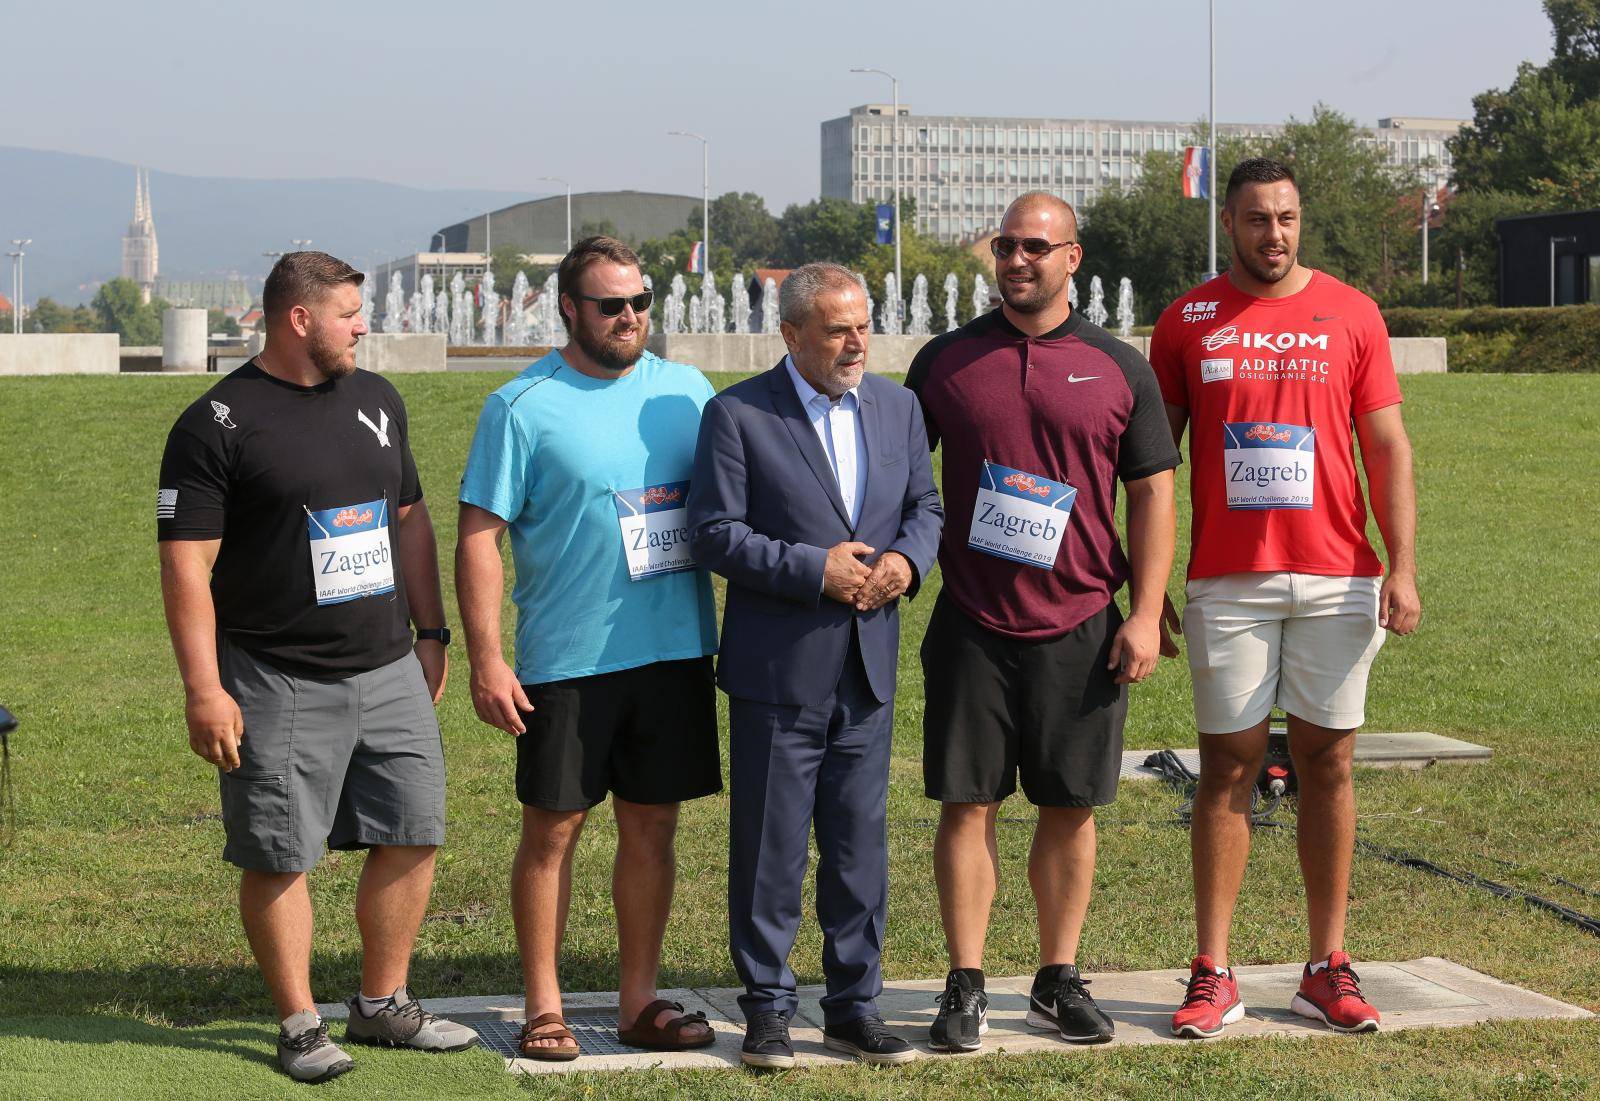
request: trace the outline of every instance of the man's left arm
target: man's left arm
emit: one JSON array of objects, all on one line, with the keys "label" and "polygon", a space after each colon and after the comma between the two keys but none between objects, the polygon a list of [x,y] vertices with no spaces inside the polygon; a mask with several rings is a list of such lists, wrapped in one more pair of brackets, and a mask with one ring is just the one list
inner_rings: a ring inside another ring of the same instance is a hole
[{"label": "man's left arm", "polygon": [[1127,552],[1131,570],[1129,614],[1113,640],[1107,668],[1118,669],[1116,684],[1138,683],[1147,678],[1157,664],[1160,648],[1160,625],[1174,551],[1176,522],[1173,469],[1168,469],[1144,478],[1125,482],[1127,504]]},{"label": "man's left arm", "polygon": [[1416,581],[1416,503],[1412,450],[1398,403],[1356,416],[1355,425],[1375,517],[1384,541],[1388,559],[1388,571],[1379,593],[1379,625],[1401,636],[1411,634],[1420,623],[1421,607]]},{"label": "man's left arm", "polygon": [[[419,499],[409,505],[400,506],[397,511],[396,554],[405,584],[411,619],[419,630],[444,627],[444,612],[435,535],[425,502]],[[415,648],[433,703],[437,705],[442,697],[448,672],[448,658],[446,648],[440,640],[417,640]]]},{"label": "man's left arm", "polygon": [[907,428],[908,480],[902,500],[900,525],[894,540],[879,558],[857,596],[856,607],[862,611],[870,611],[904,595],[913,599],[936,560],[944,516],[934,479],[925,421],[919,404],[914,397]]}]

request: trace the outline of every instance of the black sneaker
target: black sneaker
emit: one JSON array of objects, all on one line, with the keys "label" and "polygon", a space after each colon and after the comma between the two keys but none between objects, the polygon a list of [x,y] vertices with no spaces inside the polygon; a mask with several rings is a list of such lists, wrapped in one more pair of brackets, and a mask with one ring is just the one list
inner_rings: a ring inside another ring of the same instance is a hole
[{"label": "black sneaker", "polygon": [[1096,1004],[1086,988],[1089,983],[1081,979],[1075,965],[1067,964],[1054,969],[1058,977],[1053,980],[1045,976],[1050,969],[1045,969],[1036,977],[1031,995],[1027,1022],[1030,1026],[1058,1031],[1062,1038],[1072,1043],[1093,1044],[1108,1042],[1115,1037],[1115,1023]]},{"label": "black sneaker", "polygon": [[796,1062],[785,1015],[776,1011],[756,1013],[747,1023],[740,1059],[744,1065],[759,1068],[792,1068]]},{"label": "black sneaker", "polygon": [[939,1000],[939,1011],[930,1028],[930,1045],[934,1050],[950,1052],[967,1052],[979,1050],[981,1044],[981,1036],[989,1030],[986,1019],[987,997],[985,991],[973,989],[970,978],[960,970],[952,970],[948,975],[946,988]]},{"label": "black sneaker", "polygon": [[911,1044],[892,1033],[879,1016],[868,1015],[838,1026],[824,1027],[824,1046],[829,1049],[854,1055],[863,1062],[871,1064],[896,1064],[908,1062],[917,1058],[917,1053]]}]

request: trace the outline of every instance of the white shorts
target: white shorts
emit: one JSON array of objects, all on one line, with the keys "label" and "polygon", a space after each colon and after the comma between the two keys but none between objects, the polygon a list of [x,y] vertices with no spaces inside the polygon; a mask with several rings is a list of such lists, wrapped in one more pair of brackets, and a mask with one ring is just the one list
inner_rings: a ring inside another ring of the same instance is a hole
[{"label": "white shorts", "polygon": [[1295,573],[1241,573],[1188,581],[1183,623],[1192,678],[1197,727],[1203,733],[1229,733],[1250,729],[1268,717],[1274,704],[1290,715],[1331,730],[1353,729],[1362,726],[1369,669],[1386,635],[1377,620],[1381,578],[1325,576]]}]

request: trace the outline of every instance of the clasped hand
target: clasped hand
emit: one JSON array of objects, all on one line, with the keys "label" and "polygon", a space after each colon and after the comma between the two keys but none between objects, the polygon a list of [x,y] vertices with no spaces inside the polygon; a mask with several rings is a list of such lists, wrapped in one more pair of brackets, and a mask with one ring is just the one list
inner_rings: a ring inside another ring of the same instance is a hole
[{"label": "clasped hand", "polygon": [[913,575],[909,561],[900,552],[886,551],[871,566],[862,559],[875,553],[874,547],[858,542],[843,542],[829,549],[823,578],[823,593],[830,599],[853,606],[859,611],[872,611],[903,595],[908,591]]}]

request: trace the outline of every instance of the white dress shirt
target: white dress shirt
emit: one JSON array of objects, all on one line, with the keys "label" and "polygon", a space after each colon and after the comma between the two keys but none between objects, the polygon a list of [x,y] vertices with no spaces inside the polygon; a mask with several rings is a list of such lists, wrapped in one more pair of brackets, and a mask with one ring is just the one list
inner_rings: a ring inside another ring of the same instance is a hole
[{"label": "white dress shirt", "polygon": [[831,465],[845,510],[853,527],[857,525],[866,487],[866,450],[859,408],[858,388],[851,388],[838,399],[832,399],[812,387],[796,368],[791,357],[787,356],[784,361],[797,395]]}]

